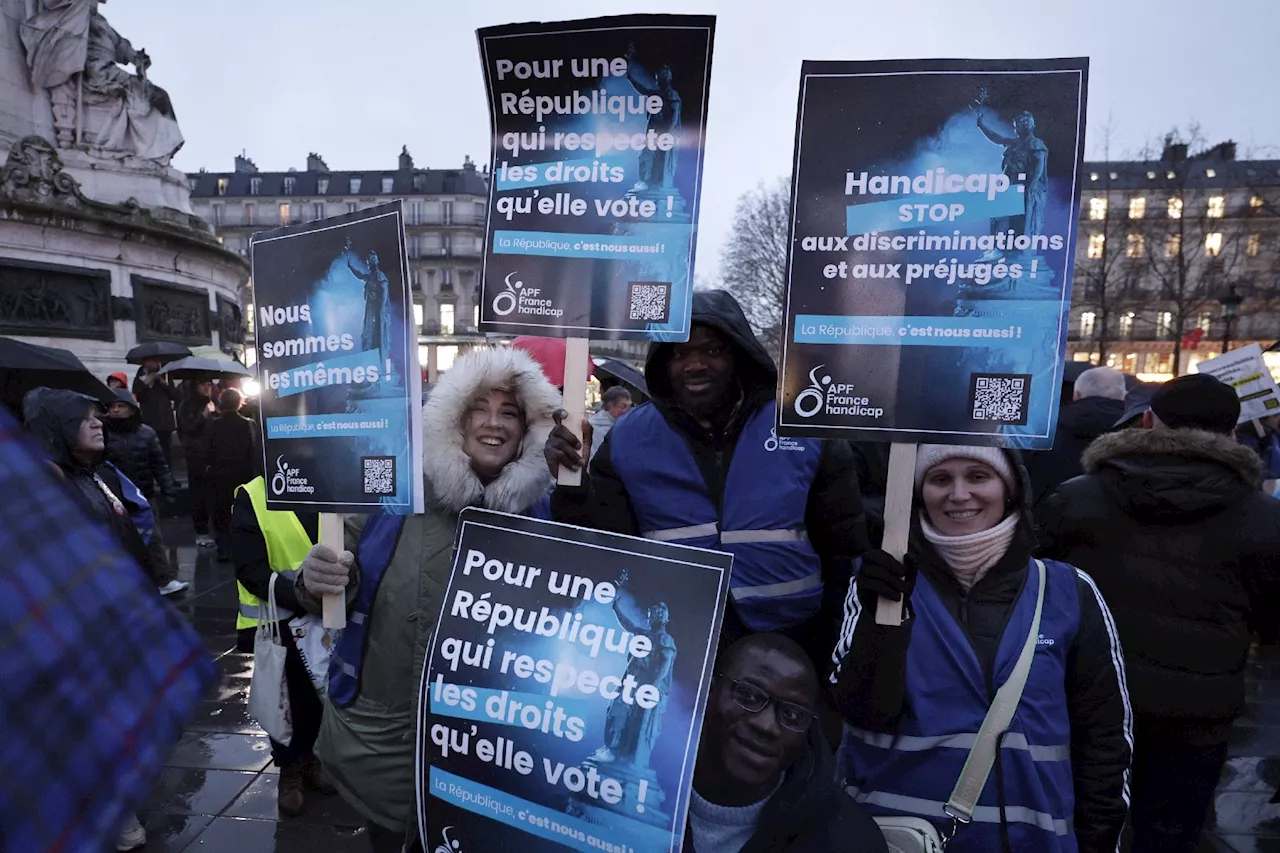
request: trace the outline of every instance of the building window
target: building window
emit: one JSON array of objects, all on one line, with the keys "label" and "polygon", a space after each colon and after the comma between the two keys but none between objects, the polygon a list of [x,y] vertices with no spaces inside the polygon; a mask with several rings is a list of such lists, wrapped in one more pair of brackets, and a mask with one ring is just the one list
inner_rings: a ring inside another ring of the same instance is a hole
[{"label": "building window", "polygon": [[1083,312],[1080,316],[1080,336],[1087,339],[1092,338],[1094,334],[1096,322],[1096,313],[1092,312]]},{"label": "building window", "polygon": [[415,320],[415,324],[418,329],[421,329],[424,321],[424,308],[422,304],[415,302],[413,305],[413,311]]},{"label": "building window", "polygon": [[1103,257],[1105,242],[1105,235],[1101,233],[1093,233],[1089,235],[1087,251],[1087,257],[1091,259],[1098,259]]},{"label": "building window", "polygon": [[329,182],[329,178],[319,178],[317,184],[317,193],[323,195],[327,193]]},{"label": "building window", "polygon": [[418,201],[413,201],[410,206],[410,224],[415,226],[422,224],[421,219],[421,212],[422,204]]},{"label": "building window", "polygon": [[1169,180],[1174,180],[1176,177],[1176,173],[1172,170],[1166,171],[1166,178]]},{"label": "building window", "polygon": [[1090,180],[1094,182],[1099,181],[1099,173],[1095,172],[1090,173]]},{"label": "building window", "polygon": [[1129,212],[1128,214],[1130,219],[1141,219],[1145,217],[1146,205],[1146,197],[1134,197],[1129,200]]},{"label": "building window", "polygon": [[1152,171],[1148,171],[1147,176],[1148,180],[1156,180],[1156,172]]},{"label": "building window", "polygon": [[1167,217],[1173,219],[1179,219],[1182,217],[1183,205],[1183,200],[1176,196],[1169,199],[1167,205]]},{"label": "building window", "polygon": [[1213,257],[1218,257],[1221,253],[1223,242],[1223,236],[1222,232],[1212,232],[1205,235],[1205,250],[1208,256]]},{"label": "building window", "polygon": [[447,267],[442,270],[442,290],[452,291],[453,283],[452,268]]},{"label": "building window", "polygon": [[261,177],[254,177],[250,179],[250,194],[255,196],[259,194],[261,186]]},{"label": "building window", "polygon": [[448,225],[453,224],[453,201],[442,202],[442,220],[443,224]]},{"label": "building window", "polygon": [[293,194],[296,181],[296,178],[292,176],[287,176],[284,178],[283,189],[283,194],[287,195],[291,195]]},{"label": "building window", "polygon": [[393,192],[394,179],[389,177],[383,177],[381,181],[382,191],[383,194],[389,194]]},{"label": "building window", "polygon": [[1165,254],[1166,258],[1173,258],[1178,257],[1181,252],[1181,248],[1182,239],[1180,234],[1172,234],[1167,237],[1165,245]]},{"label": "building window", "polygon": [[1127,338],[1132,337],[1135,313],[1131,311],[1123,314],[1119,317],[1119,332],[1122,338]]},{"label": "building window", "polygon": [[1173,329],[1173,314],[1167,311],[1157,312],[1156,323],[1156,334],[1159,339],[1167,339],[1171,337]]},{"label": "building window", "polygon": [[356,202],[347,202],[346,209],[348,214],[356,213],[358,208]]},{"label": "building window", "polygon": [[[411,279],[411,286],[415,289],[420,289],[420,270],[417,268],[413,268],[410,273]],[[419,320],[419,325],[421,325],[421,320]]]},{"label": "building window", "polygon": [[1108,201],[1106,197],[1096,196],[1089,199],[1089,220],[1105,220],[1108,208]]},{"label": "building window", "polygon": [[1250,199],[1250,203],[1249,203],[1251,211],[1256,212],[1262,209],[1265,203],[1263,197],[1254,194]]},{"label": "building window", "polygon": [[1145,242],[1144,235],[1137,233],[1129,233],[1126,239],[1126,257],[1131,258],[1142,258],[1145,254]]},{"label": "building window", "polygon": [[1225,211],[1225,197],[1221,196],[1213,196],[1208,199],[1206,215],[1210,218],[1223,218]]},{"label": "building window", "polygon": [[477,303],[473,308],[473,327],[478,328],[480,324],[480,307]]},{"label": "building window", "polygon": [[288,224],[290,221],[291,207],[290,203],[279,203],[279,218],[281,224]]},{"label": "building window", "polygon": [[359,194],[361,187],[362,179],[358,177],[354,177],[349,180],[349,190],[350,194]]},{"label": "building window", "polygon": [[1197,327],[1205,334],[1209,334],[1212,325],[1213,315],[1211,312],[1200,312],[1197,318]]},{"label": "building window", "polygon": [[213,204],[212,209],[213,224],[216,226],[222,226],[224,217],[223,205],[219,204]]},{"label": "building window", "polygon": [[225,241],[223,236],[217,236],[215,239],[220,246],[225,246]]},{"label": "building window", "polygon": [[452,256],[452,235],[446,234],[442,236],[442,248],[441,255],[447,257]]},{"label": "building window", "polygon": [[1109,180],[1116,181],[1119,177],[1118,172],[1112,171],[1109,174]]},{"label": "building window", "polygon": [[413,259],[417,259],[421,257],[421,240],[419,236],[412,236],[409,240],[409,245],[408,249],[409,257]]},{"label": "building window", "polygon": [[1215,169],[1211,168],[1207,168],[1205,172],[1207,178],[1215,178],[1217,174]]},{"label": "building window", "polygon": [[313,219],[316,220],[323,219],[325,215],[325,206],[323,202],[313,203]]},{"label": "building window", "polygon": [[455,307],[453,304],[444,303],[439,306],[440,318],[440,332],[444,335],[450,335],[454,334]]},{"label": "building window", "polygon": [[253,204],[244,204],[244,223],[248,225],[255,225],[255,213]]},{"label": "building window", "polygon": [[229,179],[225,177],[221,177],[217,179],[217,196],[225,196],[229,183]]},{"label": "building window", "polygon": [[1255,257],[1260,253],[1261,243],[1261,234],[1254,233],[1248,235],[1247,241],[1246,252],[1249,257]]},{"label": "building window", "polygon": [[426,180],[426,176],[423,174],[418,174],[413,177],[413,181],[412,185],[415,192],[425,192]]}]

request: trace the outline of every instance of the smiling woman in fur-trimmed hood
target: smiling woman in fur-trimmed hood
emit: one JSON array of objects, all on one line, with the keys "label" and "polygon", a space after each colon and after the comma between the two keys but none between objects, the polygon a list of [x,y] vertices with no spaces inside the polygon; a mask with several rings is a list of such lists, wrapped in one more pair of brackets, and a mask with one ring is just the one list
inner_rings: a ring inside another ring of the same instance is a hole
[{"label": "smiling woman in fur-trimmed hood", "polygon": [[416,835],[414,757],[417,694],[428,644],[448,580],[459,511],[471,505],[509,513],[547,515],[543,507],[551,482],[542,451],[562,398],[526,353],[511,348],[485,348],[462,355],[432,391],[423,409],[424,480],[427,510],[423,515],[349,517],[346,524],[346,551],[340,554],[316,545],[304,561],[295,591],[302,607],[319,614],[321,595],[346,591],[349,623],[334,651],[322,725],[315,751],[339,792],[370,822],[370,841],[398,851],[403,841]]}]

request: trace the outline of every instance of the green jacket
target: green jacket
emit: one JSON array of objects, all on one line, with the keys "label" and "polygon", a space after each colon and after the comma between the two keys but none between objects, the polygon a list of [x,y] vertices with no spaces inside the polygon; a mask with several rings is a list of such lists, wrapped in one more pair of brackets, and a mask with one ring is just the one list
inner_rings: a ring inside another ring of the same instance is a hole
[{"label": "green jacket", "polygon": [[[561,398],[534,363],[520,349],[479,349],[459,359],[432,393],[423,413],[426,514],[408,516],[375,598],[368,628],[359,694],[348,708],[335,708],[327,699],[316,753],[342,796],[368,820],[392,830],[416,836],[416,791],[415,776],[418,699],[424,662],[449,579],[458,514],[467,505],[522,514],[545,495],[552,482],[542,452]],[[480,483],[463,451],[459,425],[469,405],[480,392],[492,388],[515,388],[529,425],[519,454],[492,482]],[[355,554],[367,516],[349,516],[346,521],[345,548]],[[321,603],[299,583],[296,588],[300,605],[319,614]],[[349,607],[360,583],[358,562],[346,588]]]}]

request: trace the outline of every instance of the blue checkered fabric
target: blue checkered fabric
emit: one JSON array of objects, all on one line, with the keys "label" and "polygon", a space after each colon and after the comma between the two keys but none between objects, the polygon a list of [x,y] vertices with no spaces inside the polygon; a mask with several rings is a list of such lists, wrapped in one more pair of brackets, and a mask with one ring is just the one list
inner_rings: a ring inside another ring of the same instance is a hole
[{"label": "blue checkered fabric", "polygon": [[108,529],[91,521],[7,411],[0,407],[0,852],[7,853],[98,853],[111,847],[122,823],[144,800],[180,730],[216,679],[216,666],[187,620],[157,595],[154,585],[117,543]]}]

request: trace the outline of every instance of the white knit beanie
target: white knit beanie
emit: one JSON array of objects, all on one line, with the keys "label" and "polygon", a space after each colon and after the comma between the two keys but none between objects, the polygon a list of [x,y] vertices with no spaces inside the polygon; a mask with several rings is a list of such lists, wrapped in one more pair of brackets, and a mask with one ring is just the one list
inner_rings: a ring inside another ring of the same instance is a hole
[{"label": "white knit beanie", "polygon": [[1018,494],[1017,478],[1005,452],[997,447],[932,444],[923,444],[918,447],[914,480],[915,490],[919,490],[928,471],[935,466],[950,459],[960,458],[973,460],[984,463],[993,469],[1005,484],[1010,496]]}]

